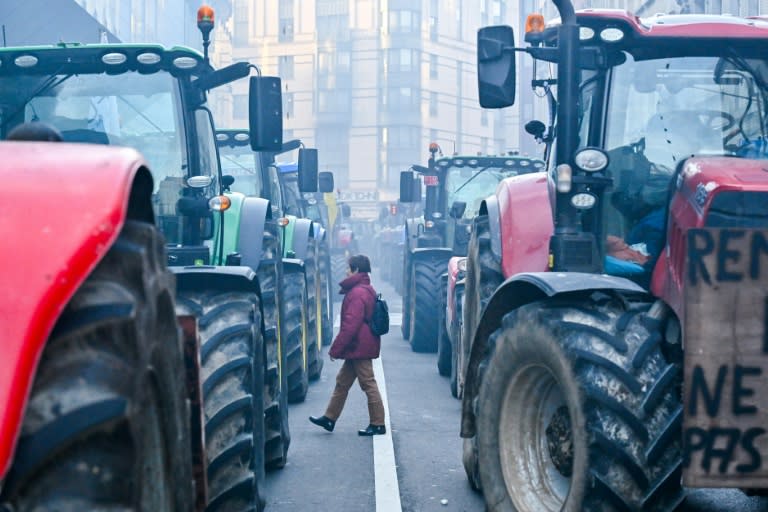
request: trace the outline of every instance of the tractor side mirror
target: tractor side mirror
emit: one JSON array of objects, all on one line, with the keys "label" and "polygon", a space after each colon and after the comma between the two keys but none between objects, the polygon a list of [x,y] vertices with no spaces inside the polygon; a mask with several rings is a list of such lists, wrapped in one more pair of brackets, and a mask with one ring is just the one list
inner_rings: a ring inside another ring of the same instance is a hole
[{"label": "tractor side mirror", "polygon": [[466,209],[466,202],[459,201],[455,201],[451,206],[449,213],[450,217],[457,219],[461,218],[463,216]]},{"label": "tractor side mirror", "polygon": [[252,76],[250,80],[249,89],[249,120],[250,142],[253,151],[270,151],[277,152],[282,149],[282,136],[283,132],[282,119],[282,104],[281,81],[279,77]]},{"label": "tractor side mirror", "polygon": [[514,31],[510,26],[499,26],[482,27],[478,32],[477,43],[478,83],[480,105],[484,108],[501,108],[513,105],[515,101],[516,69],[514,46]]},{"label": "tractor side mirror", "polygon": [[402,171],[400,174],[400,186],[399,201],[402,203],[408,203],[418,201],[414,197],[414,180],[416,180],[415,173],[412,171]]},{"label": "tractor side mirror", "polygon": [[319,173],[319,191],[323,193],[332,193],[335,187],[334,180],[334,176],[332,172],[325,171]]},{"label": "tractor side mirror", "polygon": [[307,192],[312,193],[318,191],[318,150],[311,148],[300,148],[298,159],[298,183],[300,192]]},{"label": "tractor side mirror", "polygon": [[527,133],[534,136],[536,139],[541,140],[544,138],[544,133],[546,129],[544,123],[538,120],[531,120],[525,124],[524,128]]},{"label": "tractor side mirror", "polygon": [[235,177],[231,175],[223,175],[221,178],[221,184],[222,190],[227,191],[229,190],[231,186],[235,183]]}]

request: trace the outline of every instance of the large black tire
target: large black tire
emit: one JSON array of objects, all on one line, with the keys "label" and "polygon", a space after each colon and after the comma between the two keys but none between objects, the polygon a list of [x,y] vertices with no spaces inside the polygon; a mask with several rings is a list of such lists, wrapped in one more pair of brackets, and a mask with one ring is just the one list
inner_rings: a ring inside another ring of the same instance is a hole
[{"label": "large black tire", "polygon": [[323,293],[322,310],[323,316],[321,346],[328,346],[332,343],[333,337],[334,310],[333,306],[334,300],[334,294],[338,294],[338,286],[333,283],[330,255],[326,242],[324,240],[320,246],[320,252],[319,261],[320,265],[321,287]]},{"label": "large black tire", "polygon": [[285,323],[285,334],[284,347],[286,351],[286,366],[289,404],[301,402],[305,399],[309,384],[308,361],[307,357],[308,309],[306,284],[304,272],[293,271],[284,274]]},{"label": "large black tire", "polygon": [[437,360],[437,366],[439,375],[444,376],[449,376],[451,371],[451,340],[446,326],[447,304],[447,282],[441,278],[440,304],[438,309],[437,322],[438,337]]},{"label": "large black tire", "polygon": [[463,313],[465,284],[456,284],[454,295],[455,305],[455,311],[454,319],[450,327],[451,358],[450,362],[449,377],[451,394],[455,398],[461,398],[464,389],[459,389],[459,371],[463,371],[461,364],[464,358],[460,359],[458,354],[461,349],[462,343],[461,338],[463,334]]},{"label": "large black tire", "polygon": [[[315,381],[320,378],[323,367],[323,361],[321,353],[322,347],[322,331],[323,325],[322,294],[320,274],[314,248],[305,261],[308,320],[306,340],[308,375],[309,381]],[[313,247],[317,247],[313,241]]]},{"label": "large black tire", "polygon": [[412,260],[407,253],[403,253],[403,283],[401,297],[402,297],[401,306],[402,315],[401,322],[401,335],[404,340],[409,341],[411,333],[411,312],[412,300],[411,296],[412,288],[411,284],[412,270],[411,266]]},{"label": "large black tire", "polygon": [[411,289],[409,294],[411,299],[410,310],[410,337],[411,347],[414,352],[424,352],[433,353],[437,351],[437,327],[434,317],[434,310],[436,305],[440,304],[440,276],[447,267],[447,263],[444,259],[432,257],[415,259],[412,266]]},{"label": "large black tire", "polygon": [[286,352],[283,348],[284,328],[280,320],[286,315],[282,309],[283,301],[283,281],[280,237],[266,231],[263,242],[263,256],[257,272],[261,290],[264,331],[265,357],[264,397],[265,425],[264,456],[266,469],[281,468],[285,466],[290,443],[290,435],[288,409],[288,392],[286,368]]},{"label": "large black tire", "polygon": [[134,511],[163,510],[188,511],[194,508],[190,421],[182,347],[173,307],[173,278],[165,269],[164,243],[152,225],[128,221],[116,242],[64,309],[41,356],[28,402],[13,463],[0,496],[0,509],[19,511],[129,510]]},{"label": "large black tire", "polygon": [[500,286],[504,279],[500,265],[492,254],[488,220],[488,216],[480,216],[475,218],[468,246],[467,273],[465,280],[463,316],[460,336],[456,345],[458,349],[453,360],[456,367],[452,371],[456,376],[457,397],[463,395],[464,378],[474,334],[483,311],[494,292]]},{"label": "large black tire", "polygon": [[208,511],[263,510],[265,502],[260,495],[264,488],[264,356],[260,299],[256,293],[240,291],[204,290],[186,290],[178,293],[177,312],[181,314],[194,314],[198,319],[203,398],[208,485]]},{"label": "large black tire", "polygon": [[521,511],[540,512],[567,510],[600,511],[672,511],[683,499],[682,485],[680,367],[666,361],[661,346],[663,339],[660,317],[645,299],[594,293],[590,296],[578,295],[534,303],[505,315],[501,327],[490,338],[489,356],[481,366],[481,386],[476,406],[479,473],[486,502],[491,512]]}]

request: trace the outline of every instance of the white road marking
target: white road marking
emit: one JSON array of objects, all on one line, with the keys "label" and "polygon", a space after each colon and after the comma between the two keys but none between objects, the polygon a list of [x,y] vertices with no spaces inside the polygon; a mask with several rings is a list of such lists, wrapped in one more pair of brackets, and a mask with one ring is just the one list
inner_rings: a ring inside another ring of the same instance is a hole
[{"label": "white road marking", "polygon": [[402,510],[392,435],[385,378],[381,358],[373,360],[374,372],[382,399],[385,412],[386,435],[373,436],[376,512],[401,512]]}]

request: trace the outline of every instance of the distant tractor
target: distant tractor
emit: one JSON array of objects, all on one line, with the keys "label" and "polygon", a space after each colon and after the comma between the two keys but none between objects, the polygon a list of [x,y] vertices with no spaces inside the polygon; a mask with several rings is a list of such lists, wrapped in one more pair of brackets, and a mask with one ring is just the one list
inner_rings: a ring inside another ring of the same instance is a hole
[{"label": "distant tractor", "polygon": [[202,510],[206,501],[199,365],[194,321],[184,323],[187,336],[181,337],[174,310],[174,277],[167,269],[163,238],[155,227],[151,202],[152,178],[145,162],[135,150],[45,142],[0,142],[0,201],[20,206],[5,209],[0,226],[4,262],[0,271],[0,323],[4,327],[0,353],[0,510],[148,510],[179,511]]},{"label": "distant tractor", "polygon": [[420,177],[426,191],[423,213],[420,217],[407,218],[405,224],[403,311],[402,333],[404,338],[409,339],[413,350],[417,352],[434,352],[440,350],[441,360],[441,374],[450,371],[450,344],[438,345],[439,327],[446,317],[442,313],[436,320],[434,312],[447,292],[447,281],[441,281],[451,257],[466,255],[472,219],[477,213],[482,200],[491,193],[503,178],[544,168],[542,161],[516,155],[500,156],[467,156],[437,157],[439,146],[433,143],[430,147],[430,159],[427,167],[416,165],[401,174],[400,203],[421,202],[421,197],[414,194],[413,180]]},{"label": "distant tractor", "polygon": [[[263,509],[264,467],[284,467],[290,442],[287,375],[282,290],[278,285],[282,273],[280,228],[269,211],[269,201],[255,197],[239,198],[224,193],[228,184],[221,172],[212,115],[205,101],[209,90],[249,76],[253,65],[243,61],[215,71],[206,56],[188,48],[143,44],[109,44],[87,45],[62,43],[57,46],[0,48],[0,139],[20,123],[40,120],[58,128],[66,142],[136,147],[148,161],[153,179],[151,198],[155,223],[166,239],[167,261],[176,277],[176,313],[195,316],[199,329],[207,471],[210,508]],[[255,75],[249,79],[249,117],[251,122],[249,142],[254,150],[276,150],[282,146],[280,79]],[[198,26],[203,34],[203,47],[207,48],[215,14],[206,5],[198,11]],[[82,202],[69,205],[73,208],[90,208]]]},{"label": "distant tractor", "polygon": [[549,124],[531,120],[525,128],[544,144],[548,171],[507,180],[480,207],[469,245],[465,291],[464,325],[467,354],[463,392],[461,434],[464,439],[464,464],[471,484],[482,489],[490,511],[672,511],[684,500],[684,487],[737,487],[758,494],[768,490],[768,412],[765,297],[768,286],[768,195],[766,111],[768,107],[768,63],[763,49],[768,41],[768,26],[762,21],[731,16],[659,15],[644,20],[622,11],[593,9],[575,12],[569,0],[558,0],[559,20],[546,26],[540,14],[528,18],[525,48],[515,48],[511,27],[483,27],[478,34],[478,69],[481,107],[500,108],[513,104],[515,95],[515,53],[524,52],[534,58],[533,85],[552,107]]}]

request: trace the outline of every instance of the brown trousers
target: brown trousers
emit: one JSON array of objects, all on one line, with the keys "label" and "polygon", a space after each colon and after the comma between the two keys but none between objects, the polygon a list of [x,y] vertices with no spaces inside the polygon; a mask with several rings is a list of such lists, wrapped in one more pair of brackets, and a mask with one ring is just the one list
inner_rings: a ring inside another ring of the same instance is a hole
[{"label": "brown trousers", "polygon": [[367,396],[369,415],[369,423],[373,425],[385,425],[385,414],[382,399],[374,375],[372,360],[366,360],[346,360],[337,374],[335,387],[325,413],[326,417],[334,421],[338,419],[342,411],[350,389],[356,378],[361,388]]}]

